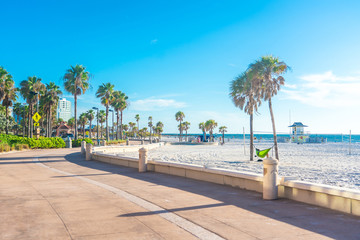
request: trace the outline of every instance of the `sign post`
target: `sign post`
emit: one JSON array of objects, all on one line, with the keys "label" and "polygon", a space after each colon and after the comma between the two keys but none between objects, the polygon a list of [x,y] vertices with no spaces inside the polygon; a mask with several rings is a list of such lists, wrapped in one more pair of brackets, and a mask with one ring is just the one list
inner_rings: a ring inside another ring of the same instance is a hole
[{"label": "sign post", "polygon": [[34,125],[34,127],[38,127],[36,129],[36,138],[39,139],[40,130],[39,125],[39,120],[41,119],[41,115],[37,112],[32,116],[34,117],[32,117],[35,122]]}]

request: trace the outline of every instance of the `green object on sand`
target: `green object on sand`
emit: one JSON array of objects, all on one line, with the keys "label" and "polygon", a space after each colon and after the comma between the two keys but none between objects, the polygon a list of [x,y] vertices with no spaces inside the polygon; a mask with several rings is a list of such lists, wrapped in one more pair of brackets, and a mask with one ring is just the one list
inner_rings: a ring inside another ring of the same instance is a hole
[{"label": "green object on sand", "polygon": [[265,157],[272,148],[271,146],[271,148],[263,150],[257,149],[256,147],[256,153],[258,157],[263,158]]}]

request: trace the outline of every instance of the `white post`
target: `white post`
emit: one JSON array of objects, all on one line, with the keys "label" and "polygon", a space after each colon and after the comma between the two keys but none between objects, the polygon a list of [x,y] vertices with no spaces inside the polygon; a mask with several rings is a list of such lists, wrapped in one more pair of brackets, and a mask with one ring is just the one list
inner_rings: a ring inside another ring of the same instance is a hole
[{"label": "white post", "polygon": [[139,150],[139,172],[146,172],[147,170],[147,150],[146,148],[142,148],[140,149]]},{"label": "white post", "polygon": [[86,154],[86,143],[87,142],[83,141],[81,143],[81,154],[84,155]]},{"label": "white post", "polygon": [[277,168],[278,164],[278,160],[270,157],[263,160],[263,199],[269,200],[273,200],[278,198],[278,191],[277,182],[278,172]]},{"label": "white post", "polygon": [[91,143],[87,143],[86,146],[86,160],[89,160],[87,161],[91,160],[92,150],[92,144]]}]

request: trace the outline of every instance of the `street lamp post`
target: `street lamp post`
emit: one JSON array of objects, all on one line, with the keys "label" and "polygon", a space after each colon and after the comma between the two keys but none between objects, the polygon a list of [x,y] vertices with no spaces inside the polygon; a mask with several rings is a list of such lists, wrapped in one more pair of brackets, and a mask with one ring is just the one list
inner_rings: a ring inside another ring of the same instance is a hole
[{"label": "street lamp post", "polygon": [[92,108],[92,109],[97,110],[97,144],[100,145],[99,142],[99,108],[93,107]]},{"label": "street lamp post", "polygon": [[25,137],[25,130],[26,126],[25,128],[26,124],[25,121],[26,107],[25,109],[26,103],[23,103],[23,108],[22,106],[23,114],[23,137]]},{"label": "street lamp post", "polygon": [[109,110],[111,113],[112,111],[112,140],[114,140],[114,110],[110,109]]}]

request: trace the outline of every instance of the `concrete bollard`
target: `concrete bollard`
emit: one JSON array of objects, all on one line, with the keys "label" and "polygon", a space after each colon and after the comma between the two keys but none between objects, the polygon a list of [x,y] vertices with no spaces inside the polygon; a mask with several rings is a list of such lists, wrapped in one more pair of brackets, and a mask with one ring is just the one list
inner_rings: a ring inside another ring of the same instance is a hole
[{"label": "concrete bollard", "polygon": [[91,143],[87,143],[86,146],[86,160],[91,160],[92,150],[92,144]]},{"label": "concrete bollard", "polygon": [[129,140],[128,138],[126,141],[126,145],[130,145]]},{"label": "concrete bollard", "polygon": [[86,143],[87,142],[83,141],[81,143],[81,154],[84,155],[85,155],[86,151]]},{"label": "concrete bollard", "polygon": [[72,148],[72,141],[70,137],[68,136],[66,140],[65,139],[66,148]]},{"label": "concrete bollard", "polygon": [[141,145],[144,145],[144,140],[141,140]]},{"label": "concrete bollard", "polygon": [[270,157],[271,158],[264,159],[263,162],[263,199],[269,200],[273,200],[278,198],[278,189],[277,185],[278,169],[278,160]]},{"label": "concrete bollard", "polygon": [[145,148],[141,148],[140,150],[139,148],[139,172],[146,172],[147,170],[147,151],[149,151]]}]

